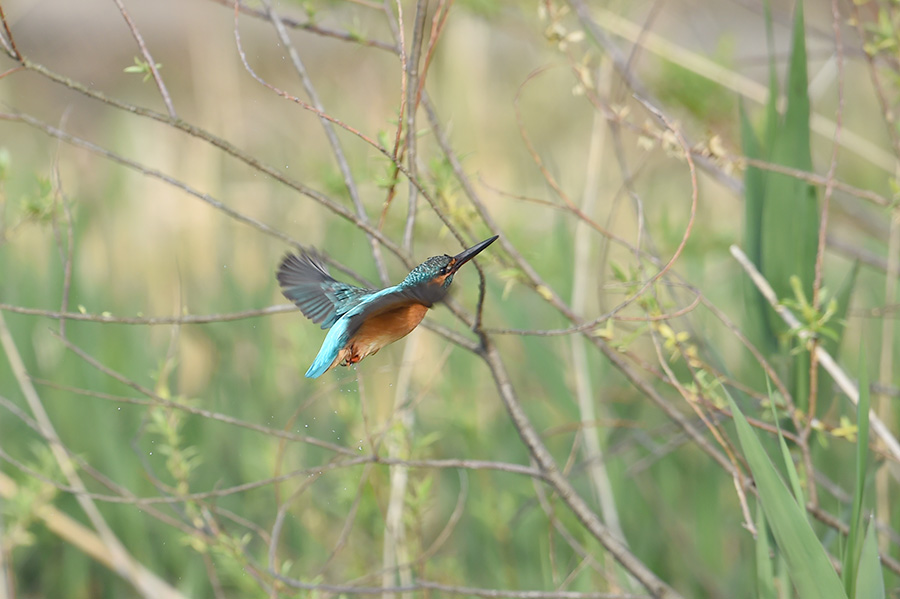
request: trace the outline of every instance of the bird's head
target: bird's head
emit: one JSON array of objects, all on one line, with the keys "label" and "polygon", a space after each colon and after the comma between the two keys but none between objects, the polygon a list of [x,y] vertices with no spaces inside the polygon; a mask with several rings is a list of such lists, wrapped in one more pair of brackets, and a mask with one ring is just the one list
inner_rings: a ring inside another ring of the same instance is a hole
[{"label": "bird's head", "polygon": [[440,285],[442,289],[447,289],[452,282],[454,274],[464,265],[498,238],[500,236],[494,236],[473,246],[454,256],[444,255],[431,257],[421,264],[414,268],[404,280],[403,285],[410,286],[428,283]]}]

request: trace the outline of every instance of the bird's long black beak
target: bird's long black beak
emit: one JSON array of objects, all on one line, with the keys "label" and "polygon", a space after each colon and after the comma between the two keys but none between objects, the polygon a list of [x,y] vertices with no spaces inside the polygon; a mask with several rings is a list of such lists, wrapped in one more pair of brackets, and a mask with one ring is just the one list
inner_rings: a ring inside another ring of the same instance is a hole
[{"label": "bird's long black beak", "polygon": [[463,265],[485,249],[499,237],[499,235],[495,235],[467,249],[453,257],[452,270],[454,273]]}]

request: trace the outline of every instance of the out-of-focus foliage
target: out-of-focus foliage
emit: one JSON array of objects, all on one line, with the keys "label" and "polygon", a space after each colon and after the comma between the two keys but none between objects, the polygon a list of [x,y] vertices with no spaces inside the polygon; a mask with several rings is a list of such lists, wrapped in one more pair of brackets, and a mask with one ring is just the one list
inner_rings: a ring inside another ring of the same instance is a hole
[{"label": "out-of-focus foliage", "polygon": [[[416,7],[335,1],[277,4],[294,48],[287,48],[263,10],[238,15],[241,48],[250,69],[281,94],[253,79],[237,50],[233,8],[216,2],[129,3],[126,9],[153,57],[143,56],[115,3],[0,0],[11,35],[28,64],[0,52],[0,312],[26,376],[16,371],[10,345],[0,352],[0,544],[13,597],[138,597],[136,585],[87,548],[100,537],[35,419],[28,387],[33,385],[93,503],[134,560],[186,597],[351,596],[347,587],[409,587],[409,596],[469,596],[468,588],[514,591],[643,593],[536,467],[534,451],[504,405],[503,382],[483,358],[482,338],[455,311],[476,311],[480,272],[468,265],[455,278],[453,311],[439,305],[415,333],[349,369],[337,369],[314,381],[302,377],[325,335],[281,298],[273,272],[286,251],[314,245],[333,259],[332,275],[357,284],[379,284],[380,274],[366,231],[385,237],[377,252],[392,284],[425,257],[461,250],[452,229],[470,243],[498,233],[503,238],[478,258],[485,290],[480,332],[501,357],[513,394],[564,478],[653,574],[686,597],[791,597],[780,527],[801,527],[825,554],[840,560],[849,541],[833,524],[849,524],[860,584],[898,586],[896,480],[882,475],[896,459],[882,449],[869,468],[881,482],[867,485],[861,417],[830,379],[810,370],[809,345],[744,288],[747,278],[727,249],[740,243],[787,304],[852,377],[859,373],[854,348],[864,346],[883,393],[895,403],[899,381],[881,361],[897,349],[895,285],[896,193],[884,164],[898,159],[890,112],[897,99],[897,45],[889,43],[893,3],[853,5],[840,15],[841,53],[836,57],[830,6],[806,3],[805,21],[793,20],[793,7],[734,4],[642,3],[580,11],[580,3],[456,2],[445,16],[440,2],[429,3],[419,61],[412,61]],[[402,66],[415,62],[424,76],[415,125],[416,215],[411,247],[404,247],[411,190],[406,124],[409,90]],[[344,173],[293,63],[294,49],[335,129],[353,189]],[[785,493],[748,484],[771,455],[794,493],[816,504],[806,513]],[[819,226],[826,194],[830,200],[822,288],[813,293]],[[873,396],[872,407],[896,435],[898,413]],[[171,121],[149,65],[157,66],[178,118]],[[731,421],[730,394],[747,418],[738,435]],[[61,310],[85,319],[60,324],[51,314]],[[834,142],[840,144],[831,185],[827,184]],[[772,518],[767,500],[779,505],[787,523]],[[402,29],[406,52],[401,59],[393,23]],[[734,76],[710,79],[707,62]],[[872,510],[886,533],[873,538]],[[142,109],[121,109],[91,93]],[[658,38],[684,51],[666,53]],[[758,89],[784,89],[769,100]],[[872,565],[879,540],[883,566]],[[389,158],[397,144],[402,170]],[[628,80],[647,94],[635,99]]]}]

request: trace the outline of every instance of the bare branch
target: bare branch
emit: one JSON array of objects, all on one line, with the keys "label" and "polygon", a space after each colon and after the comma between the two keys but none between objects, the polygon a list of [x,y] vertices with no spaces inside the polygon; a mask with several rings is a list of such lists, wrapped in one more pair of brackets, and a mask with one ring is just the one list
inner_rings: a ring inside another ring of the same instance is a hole
[{"label": "bare branch", "polygon": [[[815,338],[784,304],[780,303],[772,288],[747,257],[737,246],[732,245],[730,249],[732,254],[749,276],[754,284],[776,312],[803,342],[809,343]],[[812,348],[821,364],[855,406],[859,401],[859,390],[831,356],[819,343]],[[873,410],[870,410],[869,418],[873,430],[885,445],[894,461],[900,461],[900,444],[890,431]]]},{"label": "bare branch", "polygon": [[145,62],[151,73],[166,107],[170,118],[177,119],[177,114],[168,90],[163,81],[158,68],[135,23],[134,23],[121,0],[113,0],[120,11],[138,45]]}]

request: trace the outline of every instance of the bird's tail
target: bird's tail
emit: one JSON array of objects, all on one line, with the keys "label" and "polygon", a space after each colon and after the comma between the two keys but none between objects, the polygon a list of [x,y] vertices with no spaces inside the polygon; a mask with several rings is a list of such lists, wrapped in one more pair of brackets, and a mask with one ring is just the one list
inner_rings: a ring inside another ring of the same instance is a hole
[{"label": "bird's tail", "polygon": [[346,328],[347,324],[344,319],[340,319],[336,325],[330,329],[315,359],[305,375],[308,378],[316,378],[320,376],[342,360],[345,354],[344,347],[347,342]]},{"label": "bird's tail", "polygon": [[335,360],[330,356],[323,355],[325,351],[320,351],[316,358],[307,371],[305,375],[308,378],[317,378],[329,370],[334,363]]}]

